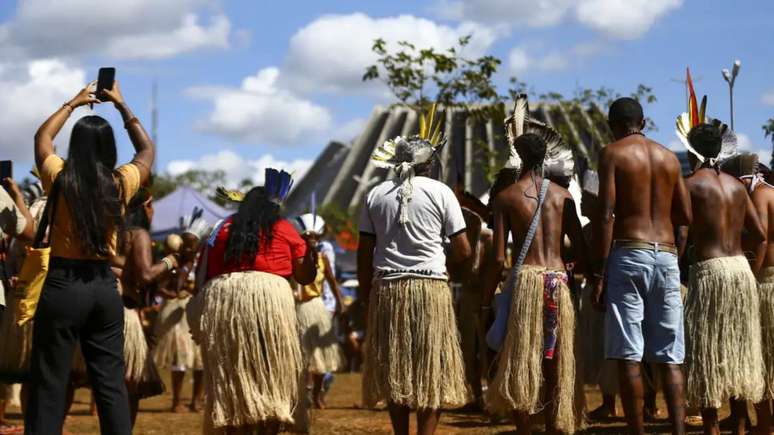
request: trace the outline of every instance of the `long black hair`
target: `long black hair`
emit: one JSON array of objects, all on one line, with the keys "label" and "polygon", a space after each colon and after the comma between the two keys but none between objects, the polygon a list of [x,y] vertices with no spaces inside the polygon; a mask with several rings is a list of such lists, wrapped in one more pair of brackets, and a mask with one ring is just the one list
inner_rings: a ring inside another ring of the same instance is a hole
[{"label": "long black hair", "polygon": [[279,204],[271,201],[264,188],[259,186],[252,189],[246,194],[244,199],[241,203],[237,212],[232,219],[224,257],[224,261],[240,262],[244,259],[254,258],[259,252],[262,245],[264,249],[270,245],[273,237],[273,227],[281,217]]},{"label": "long black hair", "polygon": [[113,176],[113,172],[117,158],[117,151],[112,127],[105,119],[94,115],[83,117],[77,121],[72,130],[67,160],[60,175],[62,193],[70,211],[74,234],[88,255],[105,256],[109,255],[108,242],[108,229],[120,227],[122,210],[119,190]]}]

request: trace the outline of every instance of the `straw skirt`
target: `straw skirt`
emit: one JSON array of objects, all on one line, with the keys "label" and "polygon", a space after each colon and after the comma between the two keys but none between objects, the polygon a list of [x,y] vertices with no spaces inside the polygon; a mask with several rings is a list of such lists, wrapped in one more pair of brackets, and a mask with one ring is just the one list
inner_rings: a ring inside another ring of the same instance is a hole
[{"label": "straw skirt", "polygon": [[288,280],[276,275],[252,271],[226,274],[211,279],[197,296],[201,302],[200,333],[197,338],[201,341],[204,360],[206,397],[205,416],[205,429],[211,428],[214,433],[221,427],[252,425],[269,420],[292,423],[292,416],[299,399],[299,384],[303,367],[294,300]]},{"label": "straw skirt", "polygon": [[332,315],[325,306],[319,296],[298,304],[296,310],[301,337],[301,343],[307,370],[313,374],[323,374],[340,370],[344,365],[343,355],[333,328]]},{"label": "straw skirt", "polygon": [[761,270],[759,284],[760,306],[762,333],[762,345],[764,361],[764,378],[765,382],[764,395],[764,399],[774,399],[774,267],[769,267]]},{"label": "straw skirt", "polygon": [[202,360],[200,348],[193,340],[186,315],[186,308],[192,297],[183,298],[177,298],[166,300],[154,325],[154,334],[159,340],[155,348],[153,357],[156,364],[159,368],[170,369],[178,371],[192,370],[202,370]]},{"label": "straw skirt", "polygon": [[760,305],[756,282],[745,256],[716,258],[699,262],[691,266],[688,292],[685,303],[686,375],[686,399],[690,406],[705,408],[719,408],[726,399],[733,397],[743,400],[759,401],[763,393],[763,362],[761,342]]},{"label": "straw skirt", "polygon": [[164,387],[149,350],[139,315],[136,309],[129,309],[124,307],[124,345],[125,379],[128,385],[136,391],[141,398],[151,397],[163,393]]},{"label": "straw skirt", "polygon": [[371,293],[368,316],[369,329],[366,337],[363,382],[363,402],[366,407],[375,407],[380,400],[419,409],[434,409],[458,407],[468,403],[470,396],[466,382],[459,335],[456,324],[451,292],[447,282],[442,280],[422,278],[402,278],[390,280],[376,280]]},{"label": "straw skirt", "polygon": [[[523,265],[516,279],[505,284],[513,286],[513,296],[505,341],[497,359],[498,363],[496,374],[487,393],[488,406],[493,413],[510,415],[513,411],[536,413],[542,408],[541,391],[544,381],[543,368],[545,337],[544,332],[544,295],[547,273],[563,274],[565,272],[548,270],[544,267]],[[575,311],[569,288],[565,282],[559,281],[555,297],[558,301],[556,336],[556,356],[558,366],[556,416],[557,430],[572,434],[575,430],[577,421],[574,409],[575,393],[575,357],[574,353]]]}]

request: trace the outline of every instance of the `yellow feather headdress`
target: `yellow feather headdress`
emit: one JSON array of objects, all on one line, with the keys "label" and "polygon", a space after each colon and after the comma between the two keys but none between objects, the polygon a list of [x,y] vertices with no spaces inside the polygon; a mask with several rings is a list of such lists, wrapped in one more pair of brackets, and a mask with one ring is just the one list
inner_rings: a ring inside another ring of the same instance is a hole
[{"label": "yellow feather headdress", "polygon": [[436,116],[438,107],[434,103],[428,112],[421,115],[419,121],[419,135],[405,137],[399,136],[386,141],[374,150],[371,159],[375,166],[390,169],[395,169],[402,164],[414,165],[428,162],[435,157],[445,144],[446,140],[443,135],[441,118]]}]

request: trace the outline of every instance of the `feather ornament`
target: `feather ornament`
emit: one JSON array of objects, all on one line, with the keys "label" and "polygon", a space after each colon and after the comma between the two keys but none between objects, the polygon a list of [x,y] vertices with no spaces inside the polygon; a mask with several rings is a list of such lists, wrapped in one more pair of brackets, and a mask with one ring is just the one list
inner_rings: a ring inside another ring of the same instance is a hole
[{"label": "feather ornament", "polygon": [[518,137],[526,133],[537,134],[546,143],[546,154],[544,162],[544,168],[546,175],[560,177],[569,177],[573,175],[575,169],[573,152],[561,134],[546,124],[530,117],[528,98],[526,94],[519,94],[515,99],[513,113],[505,121],[505,128],[510,146],[508,159],[505,168],[521,170],[522,162],[513,144]]},{"label": "feather ornament", "polygon": [[700,124],[699,118],[699,114],[697,105],[697,101],[692,79],[689,68],[686,68],[686,84],[688,88],[689,96],[689,105],[688,110],[691,128],[692,128]]},{"label": "feather ornament", "polygon": [[221,199],[227,201],[234,202],[238,203],[244,201],[245,194],[237,190],[231,190],[226,188],[222,186],[216,187],[216,195]]}]

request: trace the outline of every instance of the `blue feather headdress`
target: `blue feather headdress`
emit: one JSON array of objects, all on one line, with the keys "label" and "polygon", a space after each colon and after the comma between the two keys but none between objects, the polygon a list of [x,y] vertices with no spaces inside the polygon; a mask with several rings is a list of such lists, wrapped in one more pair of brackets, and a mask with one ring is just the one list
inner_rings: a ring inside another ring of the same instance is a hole
[{"label": "blue feather headdress", "polygon": [[293,185],[293,180],[291,174],[283,170],[279,170],[272,168],[266,168],[265,173],[265,178],[264,189],[271,200],[277,203],[281,203],[285,200]]}]

